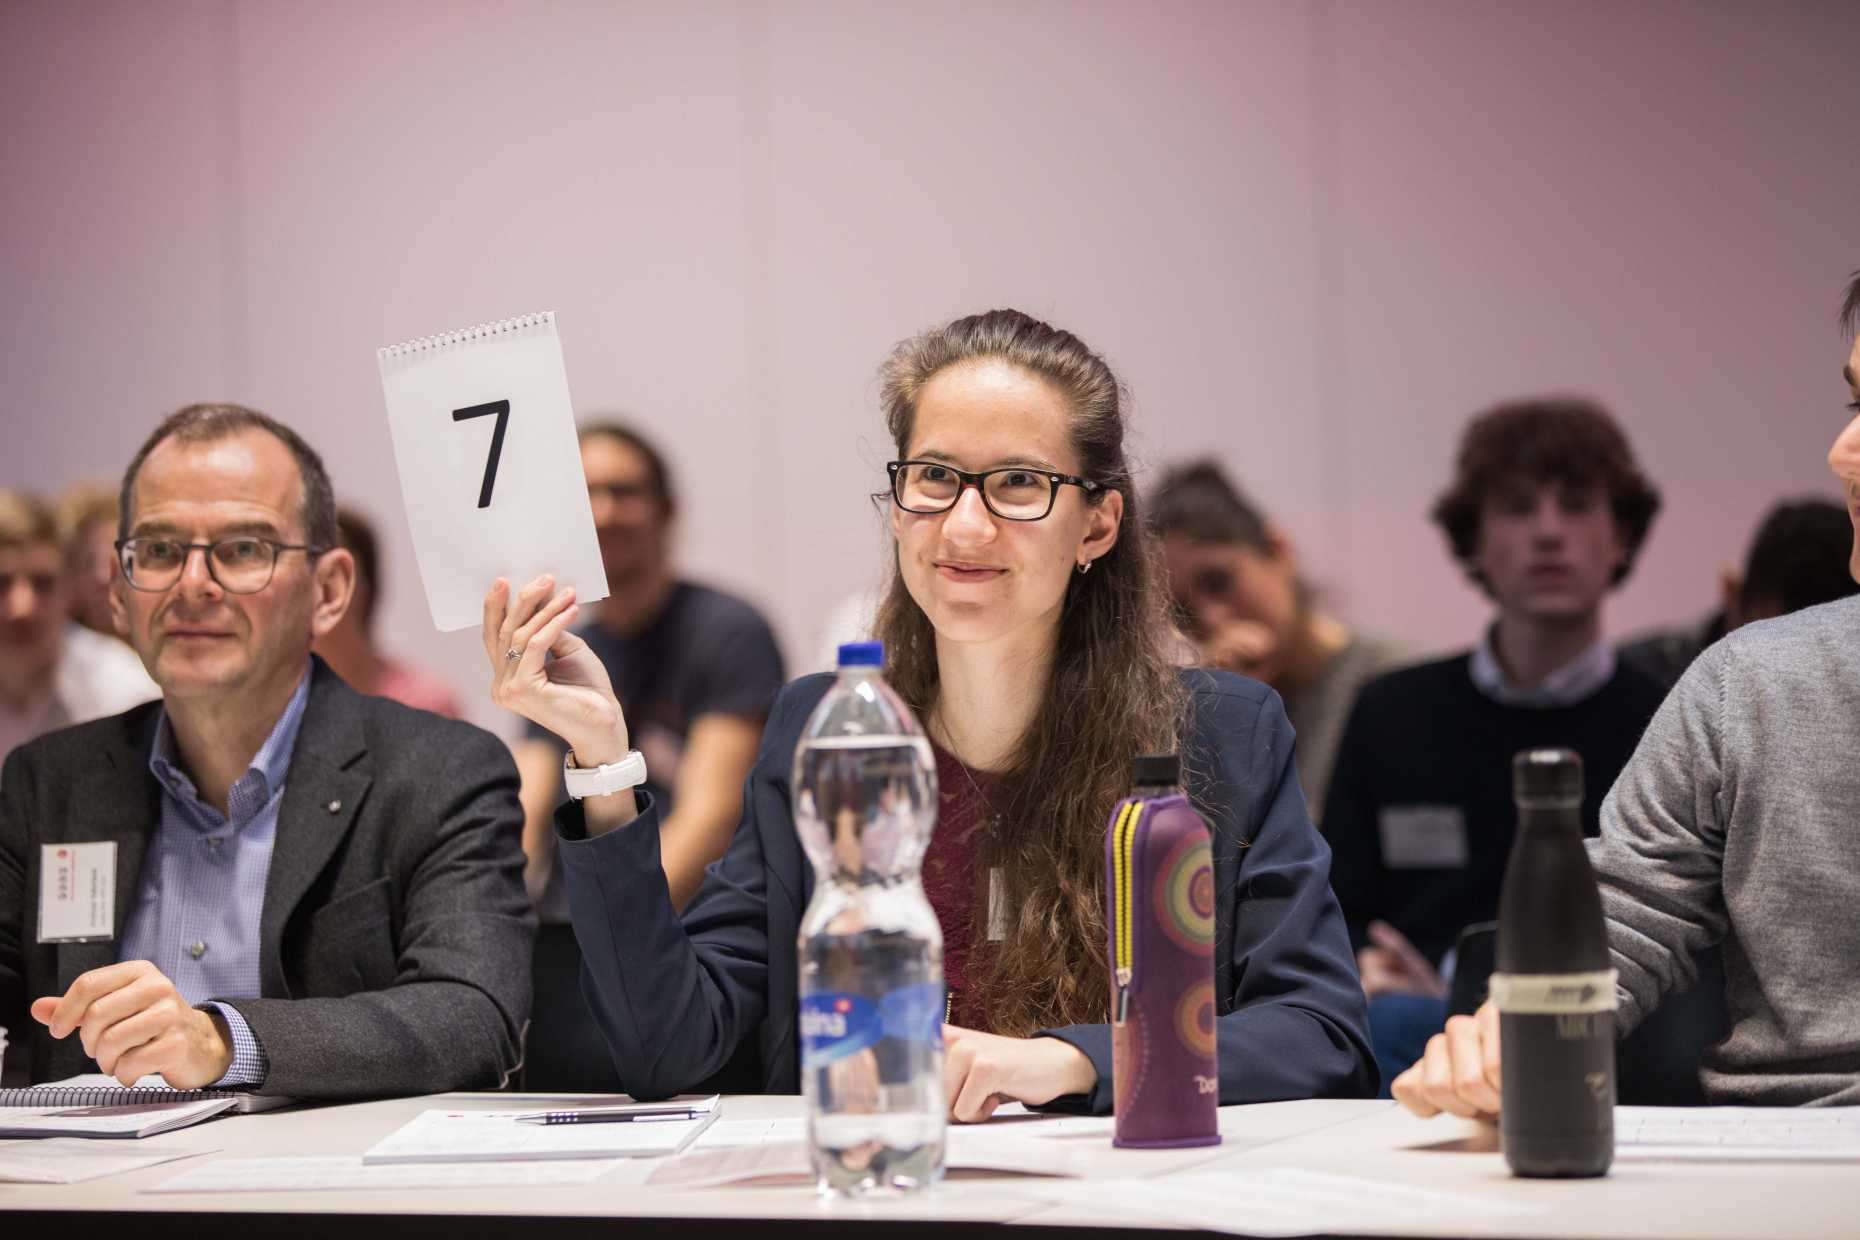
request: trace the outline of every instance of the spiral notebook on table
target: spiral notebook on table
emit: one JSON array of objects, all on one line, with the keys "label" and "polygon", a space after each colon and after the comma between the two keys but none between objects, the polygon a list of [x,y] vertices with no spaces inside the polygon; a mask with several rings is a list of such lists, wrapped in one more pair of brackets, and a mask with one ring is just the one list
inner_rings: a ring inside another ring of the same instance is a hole
[{"label": "spiral notebook on table", "polygon": [[558,587],[573,586],[582,605],[607,597],[606,579],[594,526],[554,313],[544,312],[423,338],[378,350],[377,358],[399,477],[417,562],[434,623],[443,632],[479,626],[485,593],[501,575],[518,588],[543,572],[553,575]]},{"label": "spiral notebook on table", "polygon": [[30,1087],[0,1090],[0,1138],[49,1136],[140,1137],[178,1129],[225,1112],[254,1113],[293,1104],[294,1098],[213,1089],[177,1090],[167,1086],[160,1076],[143,1077],[129,1088],[104,1075],[87,1075]]}]

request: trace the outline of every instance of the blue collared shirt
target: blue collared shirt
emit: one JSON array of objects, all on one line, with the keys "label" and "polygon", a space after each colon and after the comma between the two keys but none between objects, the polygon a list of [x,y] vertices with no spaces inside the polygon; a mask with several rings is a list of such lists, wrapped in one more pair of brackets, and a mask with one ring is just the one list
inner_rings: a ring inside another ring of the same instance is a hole
[{"label": "blue collared shirt", "polygon": [[172,981],[188,1004],[216,1009],[226,1021],[233,1040],[234,1062],[216,1086],[262,1085],[268,1071],[268,1058],[244,1019],[232,1005],[213,1001],[260,996],[260,918],[286,779],[309,695],[310,679],[307,669],[284,711],[245,772],[229,789],[227,816],[201,800],[192,780],[181,767],[165,709],[159,719],[148,766],[161,787],[161,819],[149,846],[122,945],[122,960],[147,959]]},{"label": "blue collared shirt", "polygon": [[1471,653],[1468,670],[1475,686],[1484,696],[1503,705],[1542,709],[1570,706],[1585,700],[1601,690],[1614,677],[1617,667],[1616,648],[1605,638],[1599,639],[1571,660],[1553,671],[1534,687],[1522,688],[1511,682],[1496,654],[1496,626],[1492,626]]}]

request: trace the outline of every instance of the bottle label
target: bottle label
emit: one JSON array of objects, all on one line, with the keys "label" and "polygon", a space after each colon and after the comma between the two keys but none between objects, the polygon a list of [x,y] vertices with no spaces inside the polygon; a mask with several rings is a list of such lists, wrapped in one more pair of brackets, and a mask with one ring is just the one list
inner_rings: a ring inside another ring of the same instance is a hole
[{"label": "bottle label", "polygon": [[884,1034],[878,1007],[863,996],[831,992],[820,992],[802,996],[799,1019],[803,1067],[811,1069],[821,1067],[875,1045]]},{"label": "bottle label", "polygon": [[943,985],[939,982],[904,986],[891,991],[880,1000],[879,1013],[883,1036],[908,1042],[918,1043],[940,1051],[942,1047],[942,1025],[945,1012],[945,993]]},{"label": "bottle label", "polygon": [[859,1052],[887,1039],[916,1043],[940,1050],[943,1045],[944,988],[940,982],[902,986],[884,995],[876,1004],[862,995],[833,992],[807,994],[801,1001],[799,1019],[803,1066],[814,1069]]},{"label": "bottle label", "polygon": [[1573,1015],[1612,1012],[1618,1007],[1617,970],[1610,969],[1594,972],[1547,974],[1492,973],[1489,985],[1490,997],[1501,1013],[1516,1015]]}]

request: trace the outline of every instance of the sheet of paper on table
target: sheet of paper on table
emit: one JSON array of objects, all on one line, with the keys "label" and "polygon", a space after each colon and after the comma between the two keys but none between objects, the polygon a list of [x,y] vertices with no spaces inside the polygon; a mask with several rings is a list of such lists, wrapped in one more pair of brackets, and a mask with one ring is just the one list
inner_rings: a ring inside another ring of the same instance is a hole
[{"label": "sheet of paper on table", "polygon": [[[995,1119],[981,1125],[965,1127],[963,1131],[1030,1137],[1080,1139],[1102,1138],[1108,1149],[1114,1121],[1109,1118],[1048,1116],[1029,1112],[1013,1103],[1014,1111],[1004,1106]],[[686,1151],[693,1154],[710,1150],[768,1144],[803,1142],[807,1134],[807,1120],[801,1117],[734,1120],[721,1119],[706,1130]]]},{"label": "sheet of paper on table", "polygon": [[815,1178],[808,1148],[803,1141],[788,1142],[752,1144],[721,1148],[694,1149],[679,1157],[656,1166],[645,1182],[652,1187],[697,1189],[732,1184],[807,1183]]},{"label": "sheet of paper on table", "polygon": [[797,1143],[806,1140],[807,1122],[804,1118],[775,1118],[738,1120],[720,1119],[711,1125],[687,1148],[687,1154],[730,1148]]},{"label": "sheet of paper on table", "polygon": [[301,1191],[501,1187],[548,1187],[586,1185],[620,1165],[619,1160],[562,1160],[491,1163],[428,1163],[368,1165],[357,1155],[340,1156],[226,1159],[209,1162],[144,1191],[154,1193]]},{"label": "sheet of paper on table", "polygon": [[1198,1170],[1168,1177],[1167,1181],[1106,1179],[1056,1181],[1028,1179],[995,1186],[1002,1191],[1071,1208],[1079,1213],[1162,1222],[1245,1235],[1282,1237],[1329,1233],[1374,1233],[1401,1225],[1436,1230],[1442,1217],[1455,1219],[1455,1231],[1480,1218],[1506,1218],[1541,1212],[1540,1208],[1473,1194],[1420,1189],[1396,1183],[1330,1173],[1284,1168],[1228,1171]]},{"label": "sheet of paper on table", "polygon": [[1860,1107],[1800,1108],[1701,1107],[1692,1108],[1617,1107],[1615,1117],[1617,1162],[1860,1162]]},{"label": "sheet of paper on table", "polygon": [[236,1098],[229,1095],[192,1101],[142,1102],[118,1105],[0,1106],[0,1137],[58,1137],[134,1139],[155,1135],[197,1123],[236,1107]]},{"label": "sheet of paper on table", "polygon": [[75,1183],[212,1152],[212,1147],[172,1148],[100,1143],[80,1137],[0,1141],[0,1183],[35,1184],[64,1184]]},{"label": "sheet of paper on table", "polygon": [[[812,1181],[814,1173],[806,1141],[792,1137],[755,1142],[747,1127],[736,1137],[726,1135],[714,1146],[695,1145],[689,1152],[654,1169],[645,1183],[657,1187],[701,1188],[729,1184]],[[1063,1177],[1081,1176],[1089,1173],[1088,1152],[1067,1142],[981,1126],[951,1126],[946,1132],[945,1166],[952,1170],[976,1170]],[[798,1125],[805,1136],[805,1121],[794,1120],[769,1122]],[[764,1121],[740,1121],[748,1127]]]},{"label": "sheet of paper on table", "polygon": [[425,1111],[363,1154],[365,1163],[480,1163],[519,1160],[578,1159],[668,1155],[677,1153],[698,1136],[720,1114],[718,1097],[685,1100],[699,1118],[610,1123],[546,1124],[525,1122],[522,1117],[536,1115],[538,1111]]}]

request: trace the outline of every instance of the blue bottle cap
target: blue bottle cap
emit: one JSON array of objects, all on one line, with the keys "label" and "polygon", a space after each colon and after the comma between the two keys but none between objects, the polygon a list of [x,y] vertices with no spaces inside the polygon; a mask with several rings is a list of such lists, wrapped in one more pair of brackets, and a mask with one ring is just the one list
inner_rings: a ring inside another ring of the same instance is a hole
[{"label": "blue bottle cap", "polygon": [[843,644],[838,647],[838,663],[839,667],[868,666],[877,667],[883,664],[883,643],[879,641],[862,641]]}]

